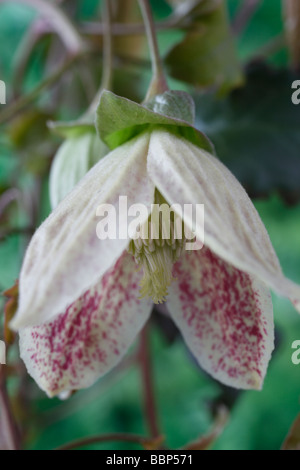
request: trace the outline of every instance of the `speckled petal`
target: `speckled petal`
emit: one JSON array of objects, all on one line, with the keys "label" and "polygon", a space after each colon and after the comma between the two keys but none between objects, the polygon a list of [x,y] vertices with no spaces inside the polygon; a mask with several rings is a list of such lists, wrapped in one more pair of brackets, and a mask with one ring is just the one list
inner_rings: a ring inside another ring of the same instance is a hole
[{"label": "speckled petal", "polygon": [[[155,131],[151,136],[148,159],[148,167],[149,173],[155,185],[170,204],[204,204],[205,212],[205,244],[215,253],[223,259],[237,268],[259,278],[279,294],[290,298],[300,312],[300,287],[285,277],[282,273],[279,262],[271,243],[268,233],[251,201],[242,187],[233,175],[218,159],[184,139],[163,131]],[[198,226],[196,230],[201,240],[203,227]],[[191,228],[193,222],[186,217],[185,222]]]},{"label": "speckled petal", "polygon": [[21,355],[27,367],[28,371],[42,389],[50,396],[61,395],[69,391],[89,387],[101,376],[105,374],[119,362],[126,352],[147,320],[151,310],[151,301],[139,300],[139,284],[142,273],[136,269],[136,265],[131,255],[125,253],[95,287],[86,292],[82,297],[51,323],[26,329],[20,331],[20,345]]},{"label": "speckled petal", "polygon": [[46,323],[54,318],[81,295],[98,281],[105,272],[112,267],[127,246],[129,241],[118,236],[114,239],[99,240],[96,233],[97,225],[100,220],[97,216],[97,210],[101,204],[111,204],[116,210],[118,228],[127,234],[127,210],[119,210],[119,196],[127,196],[128,207],[136,203],[142,203],[147,206],[149,213],[154,196],[154,187],[147,175],[146,164],[149,141],[149,135],[145,134],[116,149],[94,166],[75,188],[61,203],[36,232],[28,248],[20,275],[20,295],[19,310],[11,325],[15,329]]},{"label": "speckled petal", "polygon": [[186,253],[175,265],[174,274],[176,279],[169,289],[168,308],[172,317],[181,331],[188,346],[203,369],[215,378],[225,384],[234,387],[244,389],[261,389],[274,344],[273,308],[269,290],[262,283],[245,273],[236,269],[212,253],[208,248],[204,247],[201,251],[190,254]]}]

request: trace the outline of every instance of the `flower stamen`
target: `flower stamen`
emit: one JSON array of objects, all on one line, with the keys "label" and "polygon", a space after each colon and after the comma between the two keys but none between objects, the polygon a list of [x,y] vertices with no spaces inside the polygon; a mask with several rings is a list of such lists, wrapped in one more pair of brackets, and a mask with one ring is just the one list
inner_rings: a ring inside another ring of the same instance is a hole
[{"label": "flower stamen", "polygon": [[[150,296],[155,304],[164,303],[168,293],[168,288],[174,279],[172,271],[174,263],[179,259],[185,247],[186,240],[184,234],[182,221],[172,212],[168,206],[169,210],[160,212],[159,217],[155,217],[153,212],[140,232],[148,235],[145,238],[141,237],[131,240],[128,251],[134,256],[136,262],[143,270],[143,277],[141,283],[141,298]],[[183,235],[179,238],[176,236],[178,224],[182,226],[180,232]],[[162,198],[159,194],[159,205],[157,205],[159,212],[161,209]]]}]

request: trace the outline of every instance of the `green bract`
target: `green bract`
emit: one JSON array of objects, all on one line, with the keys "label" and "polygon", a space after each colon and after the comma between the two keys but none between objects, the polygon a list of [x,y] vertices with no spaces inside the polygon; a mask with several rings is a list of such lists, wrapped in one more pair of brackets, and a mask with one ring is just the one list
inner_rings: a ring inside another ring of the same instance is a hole
[{"label": "green bract", "polygon": [[152,100],[142,105],[118,96],[113,93],[108,91],[104,91],[101,96],[96,118],[96,129],[101,139],[112,149],[116,148],[151,127],[163,127],[171,133],[177,133],[199,147],[211,153],[215,153],[213,145],[207,137],[193,126],[194,122],[195,107],[192,99],[189,94],[179,91],[169,91],[157,96]]}]

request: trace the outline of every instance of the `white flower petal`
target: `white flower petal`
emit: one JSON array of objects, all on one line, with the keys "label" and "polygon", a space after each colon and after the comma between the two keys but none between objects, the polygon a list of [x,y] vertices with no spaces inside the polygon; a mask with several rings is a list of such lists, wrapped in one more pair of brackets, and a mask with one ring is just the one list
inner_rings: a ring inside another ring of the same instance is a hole
[{"label": "white flower petal", "polygon": [[205,247],[200,251],[191,254],[185,253],[175,266],[174,273],[176,279],[169,289],[169,295],[167,305],[171,315],[183,335],[188,346],[204,370],[223,383],[233,387],[245,389],[261,389],[274,344],[273,308],[270,293],[264,284],[245,273],[236,269],[211,252],[209,248]]},{"label": "white flower petal", "polygon": [[44,325],[24,329],[20,331],[20,344],[21,356],[25,363],[29,373],[43,390],[50,396],[63,396],[71,390],[76,390],[89,387],[98,379],[114,367],[122,358],[147,320],[151,311],[152,301],[139,300],[139,283],[142,275],[141,271],[137,271],[135,263],[131,255],[125,253],[95,287],[86,292],[83,296],[52,322]]},{"label": "white flower petal", "polygon": [[[148,166],[149,174],[158,189],[170,204],[204,204],[205,212],[205,243],[213,252],[232,265],[259,278],[278,293],[291,299],[296,307],[300,312],[300,287],[284,277],[267,232],[255,208],[243,188],[232,174],[218,159],[184,139],[163,131],[156,131],[151,136],[148,159]],[[187,225],[192,229],[192,221],[186,218]],[[200,237],[204,227],[198,227]]]},{"label": "white flower petal", "polygon": [[54,318],[98,280],[115,262],[128,245],[128,240],[119,238],[102,240],[97,239],[96,230],[99,219],[96,215],[96,211],[100,204],[109,203],[115,206],[119,228],[127,231],[127,211],[119,211],[119,195],[128,196],[128,205],[143,202],[150,209],[154,196],[154,187],[147,175],[146,164],[149,136],[145,134],[116,149],[99,162],[64,200],[36,232],[28,248],[20,275],[20,297],[17,315],[11,324],[14,329],[44,323]]}]

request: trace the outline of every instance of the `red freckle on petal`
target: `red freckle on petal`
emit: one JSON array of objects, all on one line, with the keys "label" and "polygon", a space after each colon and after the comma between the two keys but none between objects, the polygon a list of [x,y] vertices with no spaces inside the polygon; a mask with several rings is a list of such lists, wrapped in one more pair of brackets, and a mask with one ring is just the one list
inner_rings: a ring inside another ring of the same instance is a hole
[{"label": "red freckle on petal", "polygon": [[195,300],[194,299],[194,295],[190,289],[190,286],[188,282],[184,281],[183,280],[180,284],[180,291],[187,296],[189,296],[191,301]]},{"label": "red freckle on petal", "polygon": [[77,359],[79,359],[79,360],[83,358],[83,354],[82,350],[79,350],[76,354]]},{"label": "red freckle on petal", "polygon": [[257,375],[263,378],[272,349],[273,331],[272,306],[269,293],[265,287],[246,273],[233,267],[211,252],[208,248],[204,247],[201,252],[193,253],[193,256],[183,256],[175,265],[177,281],[170,289],[170,299],[168,303],[169,310],[183,333],[188,344],[194,354],[206,370],[229,385],[246,386],[249,380],[256,388],[257,384]]},{"label": "red freckle on petal", "polygon": [[27,355],[26,363],[30,362],[30,373],[48,393],[56,394],[63,390],[79,389],[88,387],[117,364],[133,341],[148,317],[151,309],[151,303],[147,301],[139,301],[139,287],[142,273],[136,271],[134,259],[125,252],[115,265],[101,280],[98,284],[86,292],[73,304],[68,307],[64,313],[48,324],[30,329],[23,337],[23,350]]}]

